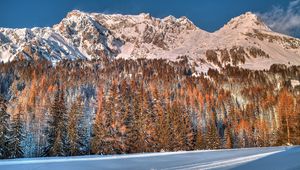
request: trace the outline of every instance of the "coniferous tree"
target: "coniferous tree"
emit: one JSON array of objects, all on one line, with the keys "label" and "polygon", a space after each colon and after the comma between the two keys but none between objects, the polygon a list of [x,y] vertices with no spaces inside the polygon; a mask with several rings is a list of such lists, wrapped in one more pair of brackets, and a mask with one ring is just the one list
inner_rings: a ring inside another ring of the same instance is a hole
[{"label": "coniferous tree", "polygon": [[[143,112],[143,95],[141,89],[140,89],[131,96],[132,110],[128,115],[127,119],[128,125],[128,130],[127,137],[128,141],[127,142],[129,149],[131,153],[143,152],[146,146],[145,143],[145,125],[143,122],[144,117]],[[133,89],[135,89],[136,85],[133,81],[131,84]]]},{"label": "coniferous tree", "polygon": [[84,128],[81,121],[79,120],[83,119],[82,113],[83,115],[83,110],[80,97],[79,97],[76,99],[78,100],[73,103],[69,112],[68,117],[67,133],[68,137],[67,136],[68,141],[67,142],[69,151],[68,155],[72,156],[79,155],[82,153],[82,148],[84,144],[83,138],[83,133],[84,133],[82,129],[84,129]]},{"label": "coniferous tree", "polygon": [[214,123],[210,123],[207,128],[206,139],[206,143],[207,149],[218,149],[222,146],[221,145],[219,134],[217,130],[216,125]]},{"label": "coniferous tree", "polygon": [[284,89],[280,92],[278,104],[278,113],[280,122],[280,126],[278,130],[278,139],[277,143],[280,145],[285,144],[291,144],[291,130],[293,127],[292,121],[295,113],[294,110],[294,102],[293,97],[288,90]]},{"label": "coniferous tree", "polygon": [[183,112],[183,123],[184,139],[184,148],[182,149],[186,150],[190,150],[193,149],[194,143],[194,133],[192,125],[192,121],[189,113],[186,111],[187,112]]},{"label": "coniferous tree", "polygon": [[122,95],[123,97],[121,99],[123,104],[121,109],[122,119],[123,122],[121,123],[123,124],[122,131],[122,143],[124,146],[124,152],[127,153],[132,153],[133,151],[131,144],[130,146],[131,141],[132,131],[132,123],[133,119],[132,106],[131,102],[132,100],[131,88],[130,87],[127,83],[126,81],[123,81],[121,86],[122,90]]},{"label": "coniferous tree", "polygon": [[122,153],[123,148],[122,143],[122,134],[120,130],[121,126],[123,122],[119,119],[120,117],[120,112],[121,108],[120,107],[120,103],[116,102],[118,101],[118,88],[117,81],[113,80],[108,96],[106,103],[105,109],[104,109],[106,116],[107,137],[105,140],[110,144],[110,145],[108,153],[111,154]]},{"label": "coniferous tree", "polygon": [[[168,109],[166,109],[164,108],[166,104],[164,103],[162,98],[157,95],[158,94],[157,92],[155,99],[156,99],[154,108],[157,115],[155,116],[157,117],[156,130],[155,130],[158,137],[158,146],[159,150],[163,150],[166,151],[171,150],[170,141],[172,140],[171,135],[172,132],[170,131],[172,130],[170,124],[170,115]],[[167,108],[169,108],[168,106]]]},{"label": "coniferous tree", "polygon": [[160,143],[161,139],[160,136],[160,132],[159,128],[163,127],[161,125],[162,121],[159,115],[162,115],[163,109],[160,104],[159,97],[159,95],[157,89],[153,87],[151,87],[152,101],[151,107],[152,113],[151,115],[152,119],[152,125],[153,129],[152,138],[153,143],[152,146],[153,150],[157,152],[161,150],[162,148]]},{"label": "coniferous tree", "polygon": [[139,122],[140,120],[141,127],[140,131],[143,142],[144,147],[143,152],[151,152],[154,150],[152,149],[153,145],[155,145],[154,141],[155,135],[154,133],[155,131],[153,119],[154,114],[153,113],[152,105],[150,97],[148,93],[141,89],[140,96],[141,94],[141,112],[140,117],[141,115]]},{"label": "coniferous tree", "polygon": [[55,96],[54,100],[52,104],[50,114],[51,118],[49,119],[48,124],[47,134],[48,134],[47,140],[47,145],[44,150],[44,155],[49,156],[65,156],[67,147],[66,143],[67,138],[66,129],[66,116],[67,112],[64,99],[64,95],[63,91],[59,89],[56,93]]},{"label": "coniferous tree", "polygon": [[125,118],[124,123],[126,127],[126,135],[125,139],[126,151],[128,153],[133,153],[137,152],[138,148],[137,149],[138,133],[138,129],[136,123],[136,118],[132,110],[128,110],[128,111]]},{"label": "coniferous tree", "polygon": [[7,105],[8,101],[1,95],[0,96],[0,159],[2,159],[9,158],[11,149],[9,145],[10,139],[10,121],[9,123],[10,116],[7,112]]},{"label": "coniferous tree", "polygon": [[177,102],[174,102],[172,106],[168,106],[167,108],[167,112],[170,117],[170,119],[171,133],[169,134],[171,139],[173,140],[169,141],[170,149],[176,151],[181,150],[184,146],[184,134],[183,127],[182,114],[183,114],[180,109]]},{"label": "coniferous tree", "polygon": [[229,127],[227,126],[225,129],[223,141],[224,141],[223,144],[224,142],[224,147],[222,148],[229,149],[233,148],[233,146],[231,134]]},{"label": "coniferous tree", "polygon": [[197,127],[197,130],[195,136],[196,134],[195,139],[195,149],[201,150],[202,149],[206,149],[205,142],[204,138],[205,139],[202,129],[201,125],[200,127]]},{"label": "coniferous tree", "polygon": [[11,149],[11,158],[22,158],[24,155],[23,149],[21,144],[23,139],[24,139],[24,124],[22,118],[23,120],[23,114],[21,108],[19,108],[19,111],[14,115],[13,116],[11,125],[12,131],[11,130],[12,135],[11,136],[11,140],[9,145]]},{"label": "coniferous tree", "polygon": [[193,144],[193,135],[190,118],[188,114],[186,109],[181,106],[180,105],[178,101],[175,101],[172,107],[168,108],[170,117],[172,133],[170,134],[172,139],[170,142],[173,150],[177,151],[178,150],[189,150],[192,148]]},{"label": "coniferous tree", "polygon": [[144,114],[146,115],[146,123],[145,123],[147,131],[146,135],[147,139],[146,146],[147,144],[147,148],[146,152],[157,152],[158,150],[157,151],[158,142],[158,138],[155,127],[157,118],[156,119],[156,114],[154,111],[154,103],[153,99],[151,95],[151,92],[149,91],[145,100],[147,100],[146,109]]},{"label": "coniferous tree", "polygon": [[107,138],[107,130],[105,120],[105,116],[104,107],[106,106],[105,101],[103,94],[103,89],[100,87],[98,90],[98,110],[96,113],[95,122],[94,120],[93,127],[93,134],[91,142],[91,150],[93,154],[105,154],[109,152],[108,150],[110,146],[109,147],[109,143],[106,138]]}]

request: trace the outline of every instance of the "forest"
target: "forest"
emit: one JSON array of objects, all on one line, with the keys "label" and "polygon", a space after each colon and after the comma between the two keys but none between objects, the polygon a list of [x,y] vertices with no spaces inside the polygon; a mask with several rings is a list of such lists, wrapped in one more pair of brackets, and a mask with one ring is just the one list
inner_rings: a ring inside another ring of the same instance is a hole
[{"label": "forest", "polygon": [[15,61],[8,63],[0,63],[0,159],[13,158],[55,156],[69,156],[97,154],[101,155],[114,154],[191,150],[276,146],[300,144],[300,86],[293,86],[291,80],[300,80],[300,66],[272,65],[269,70],[249,70],[237,67],[227,66],[219,70],[210,69],[207,73],[196,74],[195,67],[190,64],[187,57],[183,56],[178,62],[159,59],[140,59],[134,60],[116,59],[112,61],[108,60],[78,60],[74,61],[64,60],[54,65],[44,60],[30,61]]}]

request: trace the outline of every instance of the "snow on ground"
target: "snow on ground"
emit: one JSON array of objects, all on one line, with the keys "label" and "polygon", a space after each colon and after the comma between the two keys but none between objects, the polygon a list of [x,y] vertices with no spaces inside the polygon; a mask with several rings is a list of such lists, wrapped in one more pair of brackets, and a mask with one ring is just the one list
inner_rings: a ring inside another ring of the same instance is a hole
[{"label": "snow on ground", "polygon": [[300,168],[300,163],[299,159],[300,155],[300,147],[280,147],[258,148],[239,149],[221,150],[186,151],[174,152],[153,153],[121,155],[103,156],[95,156],[63,157],[41,158],[30,158],[7,160],[0,160],[0,170],[36,170],[34,169],[43,170],[88,170],[111,169],[160,169],[167,170],[190,169],[249,169],[249,167],[252,169],[278,169],[277,166],[281,169]]},{"label": "snow on ground", "polygon": [[248,156],[232,159],[224,160],[220,161],[216,161],[205,163],[198,163],[187,165],[163,169],[166,170],[183,169],[187,170],[192,169],[211,169],[222,168],[226,167],[240,164],[245,163],[259,159],[282,151],[273,151],[275,152],[271,152],[260,154],[259,154]]}]

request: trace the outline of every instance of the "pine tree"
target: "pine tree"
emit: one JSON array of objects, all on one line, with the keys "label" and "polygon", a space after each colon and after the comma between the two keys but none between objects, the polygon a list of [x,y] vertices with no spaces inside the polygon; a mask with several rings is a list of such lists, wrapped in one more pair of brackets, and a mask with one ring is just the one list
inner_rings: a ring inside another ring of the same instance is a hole
[{"label": "pine tree", "polygon": [[151,93],[149,90],[148,94],[147,103],[147,109],[145,114],[147,115],[146,123],[145,123],[147,126],[147,146],[148,150],[146,151],[153,152],[158,152],[158,137],[156,131],[156,123],[157,119],[156,114],[154,110],[154,101]]},{"label": "pine tree", "polygon": [[126,135],[125,146],[126,144],[126,152],[129,153],[135,153],[139,152],[142,148],[138,147],[140,146],[140,138],[139,129],[138,118],[136,114],[134,111],[129,111],[125,119],[125,125],[127,126]]},{"label": "pine tree", "polygon": [[67,155],[66,152],[66,147],[67,149],[66,142],[67,138],[66,129],[66,116],[67,112],[64,99],[64,94],[62,90],[58,90],[55,95],[54,101],[51,107],[50,115],[51,117],[48,122],[48,126],[47,133],[48,135],[47,140],[47,145],[44,150],[44,155],[47,156],[63,156]]},{"label": "pine tree", "polygon": [[131,103],[132,97],[130,86],[128,85],[126,81],[122,81],[121,87],[122,91],[121,96],[119,99],[119,102],[122,103],[121,110],[121,114],[122,126],[121,130],[122,138],[123,152],[128,153],[132,153],[133,151],[130,144],[131,142],[132,129],[131,126],[133,120],[132,107]]},{"label": "pine tree", "polygon": [[207,150],[208,149],[219,149],[221,145],[219,134],[216,127],[215,123],[210,123],[207,128],[206,141]]},{"label": "pine tree", "polygon": [[184,136],[183,135],[184,141],[184,148],[182,149],[186,150],[190,150],[193,149],[194,143],[194,133],[192,125],[192,123],[190,115],[188,111],[189,110],[185,108],[181,108],[183,109],[182,120],[183,118],[183,125],[182,123],[183,128],[183,132]]},{"label": "pine tree", "polygon": [[139,118],[140,128],[140,136],[142,141],[143,149],[142,151],[145,152],[150,152],[154,149],[152,149],[153,145],[155,145],[153,138],[155,129],[154,130],[153,119],[153,111],[151,106],[151,102],[149,98],[149,94],[143,89],[143,85],[141,88],[140,86],[140,93],[139,93],[141,101],[140,100],[141,106],[141,113]]},{"label": "pine tree", "polygon": [[158,149],[166,151],[171,150],[170,141],[173,139],[171,138],[172,130],[170,124],[170,112],[166,110],[170,110],[163,107],[166,107],[164,103],[162,97],[159,96],[157,92],[155,92],[155,96],[156,102],[155,100],[154,110],[156,114],[157,119],[156,124],[156,129],[155,129],[158,139]]},{"label": "pine tree", "polygon": [[[143,152],[146,147],[145,139],[146,141],[145,132],[144,116],[143,109],[144,109],[142,105],[144,104],[143,97],[143,92],[141,88],[139,88],[131,97],[132,106],[132,110],[128,113],[127,119],[126,121],[128,125],[127,140],[127,144],[129,147],[129,151],[130,153],[134,153]],[[136,84],[132,83],[132,89],[136,89],[135,85]]]},{"label": "pine tree", "polygon": [[223,143],[224,143],[224,147],[225,149],[229,149],[233,148],[233,146],[231,134],[229,127],[227,126],[225,129]]},{"label": "pine tree", "polygon": [[104,107],[106,106],[105,101],[103,94],[103,89],[100,87],[98,90],[98,110],[96,114],[95,120],[93,124],[93,133],[91,143],[91,150],[93,154],[105,154],[109,152],[108,150],[110,146],[107,145],[109,144],[106,140],[107,134],[107,130],[105,120],[105,116]]},{"label": "pine tree", "polygon": [[49,156],[64,156],[66,155],[64,150],[65,150],[64,144],[63,141],[64,140],[63,137],[62,133],[64,133],[60,130],[58,131],[54,133],[56,133],[54,137],[55,137],[53,143],[53,144],[50,149],[49,152]]},{"label": "pine tree", "polygon": [[122,138],[121,127],[123,122],[119,119],[120,117],[120,109],[121,111],[120,103],[118,103],[118,98],[119,96],[117,82],[116,80],[113,80],[108,96],[106,103],[105,109],[104,110],[106,117],[105,123],[107,128],[107,136],[105,140],[109,143],[110,146],[108,152],[110,154],[122,153],[123,148],[122,143]]},{"label": "pine tree", "polygon": [[170,141],[170,146],[173,148],[171,149],[177,151],[180,150],[189,150],[192,148],[193,144],[193,135],[194,135],[192,130],[190,118],[188,113],[186,109],[180,105],[178,101],[174,101],[172,107],[168,108],[168,112],[170,116],[171,126],[172,131],[170,135],[173,140]]},{"label": "pine tree", "polygon": [[11,126],[12,130],[11,140],[9,145],[11,149],[11,158],[22,158],[24,155],[23,149],[21,145],[22,141],[24,138],[24,127],[23,116],[21,108],[19,108],[19,111],[14,115],[13,116],[12,122]]},{"label": "pine tree", "polygon": [[9,124],[10,126],[9,118],[10,120],[10,115],[8,114],[6,110],[7,110],[7,106],[8,102],[5,98],[0,95],[0,159],[10,158],[10,154],[11,148],[9,148],[10,133],[10,129]]},{"label": "pine tree", "polygon": [[152,111],[153,111],[152,115],[153,123],[153,136],[152,134],[153,142],[154,142],[153,146],[154,151],[158,152],[159,151],[164,148],[163,147],[164,139],[160,136],[162,136],[162,130],[161,132],[163,125],[163,115],[164,111],[160,100],[159,93],[156,87],[152,87],[151,91],[153,96],[152,103],[153,101]]},{"label": "pine tree", "polygon": [[171,133],[168,135],[174,140],[169,141],[169,143],[170,149],[175,151],[182,150],[184,146],[184,132],[182,126],[183,128],[183,122],[182,118],[184,117],[180,116],[183,114],[180,109],[177,102],[175,101],[171,107],[170,104],[167,108],[167,115],[171,116],[170,117],[170,125]]},{"label": "pine tree", "polygon": [[82,116],[83,112],[83,109],[81,103],[81,99],[79,96],[76,101],[72,104],[71,109],[69,112],[68,121],[67,133],[68,135],[68,142],[69,155],[71,156],[80,155],[83,146],[82,135],[83,135],[82,128],[83,130],[82,124],[80,120],[84,117]]},{"label": "pine tree", "polygon": [[205,140],[205,137],[203,135],[202,129],[200,126],[199,128],[198,126],[196,135],[195,139],[196,137],[195,145],[195,149],[201,149],[199,150],[204,149],[206,149],[205,144],[206,146],[204,138]]}]

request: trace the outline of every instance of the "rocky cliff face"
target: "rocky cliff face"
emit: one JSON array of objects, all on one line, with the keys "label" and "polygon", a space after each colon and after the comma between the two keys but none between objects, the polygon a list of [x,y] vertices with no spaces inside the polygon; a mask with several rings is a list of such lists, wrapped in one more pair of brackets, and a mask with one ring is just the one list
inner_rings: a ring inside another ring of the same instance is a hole
[{"label": "rocky cliff face", "polygon": [[216,32],[210,33],[202,30],[195,26],[190,20],[185,17],[177,18],[170,16],[161,19],[153,17],[149,14],[131,15],[87,13],[75,10],[69,13],[61,22],[51,28],[14,29],[4,28],[0,28],[0,61],[7,62],[14,60],[32,60],[45,59],[53,62],[57,62],[63,59],[69,59],[73,60],[78,59],[94,59],[135,58],[162,58],[172,60],[176,60],[181,56],[188,56],[190,63],[196,66],[199,72],[208,70],[208,68],[221,68],[228,64],[251,69],[264,69],[268,68],[273,64],[300,65],[300,40],[298,39],[274,32],[259,19],[256,15],[249,12],[234,18]]}]

